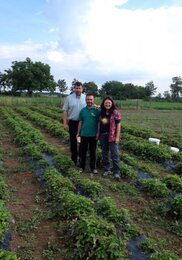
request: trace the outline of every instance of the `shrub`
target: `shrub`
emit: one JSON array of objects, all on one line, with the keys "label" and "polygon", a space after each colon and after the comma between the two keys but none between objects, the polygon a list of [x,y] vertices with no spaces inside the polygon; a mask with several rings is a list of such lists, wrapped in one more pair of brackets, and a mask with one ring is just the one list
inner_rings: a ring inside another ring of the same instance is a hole
[{"label": "shrub", "polygon": [[148,179],[146,180],[141,180],[142,187],[142,191],[143,190],[150,193],[152,196],[157,197],[165,197],[169,196],[170,192],[168,188],[167,189],[166,184],[162,183],[160,180],[156,179]]},{"label": "shrub", "polygon": [[5,183],[1,175],[0,177],[0,200],[4,200],[8,199],[9,195],[8,191],[8,187]]},{"label": "shrub", "polygon": [[173,175],[168,175],[163,178],[163,182],[165,183],[167,187],[173,190],[180,192],[182,192],[182,180],[179,176]]},{"label": "shrub", "polygon": [[96,208],[98,212],[101,216],[105,218],[109,221],[115,224],[120,224],[127,223],[129,220],[130,219],[128,210],[126,209],[118,209],[116,206],[116,205],[113,200],[109,197],[103,197],[102,199],[98,200],[96,204]]},{"label": "shrub", "polygon": [[0,250],[0,259],[9,260],[17,260],[19,259],[15,256],[17,255],[15,255],[11,252],[1,249]]},{"label": "shrub", "polygon": [[99,196],[102,191],[102,187],[101,184],[95,181],[88,180],[84,179],[80,185],[83,189],[85,195],[92,197],[90,198],[95,198]]},{"label": "shrub", "polygon": [[68,219],[73,219],[78,218],[83,215],[95,214],[95,212],[93,206],[93,202],[90,200],[82,196],[74,194],[74,193],[68,191],[66,192],[62,192],[64,193],[59,196],[61,202],[59,215]]},{"label": "shrub", "polygon": [[176,168],[175,172],[180,175],[182,176],[182,162],[180,162],[176,164]]},{"label": "shrub", "polygon": [[10,216],[4,205],[4,202],[2,201],[0,201],[0,240],[1,242],[4,238],[4,236],[9,224],[9,220]]},{"label": "shrub", "polygon": [[68,190],[72,191],[76,188],[74,186],[69,179],[64,177],[55,169],[49,169],[45,171],[44,174],[43,174],[46,181],[46,188],[49,194],[56,198],[57,200],[59,196],[60,196],[63,191]]},{"label": "shrub", "polygon": [[175,197],[172,203],[171,212],[178,217],[182,217],[182,195],[179,195]]},{"label": "shrub", "polygon": [[95,259],[100,260],[98,259],[117,260],[122,260],[126,259],[124,256],[124,252],[122,242],[118,237],[114,225],[109,223],[98,216],[93,215],[91,216],[83,216],[79,219],[70,223],[69,226],[69,233],[72,234],[71,238],[69,242],[70,248],[73,252],[73,260],[88,259]]},{"label": "shrub", "polygon": [[55,155],[57,156],[54,156],[53,160],[56,165],[56,166],[59,170],[65,172],[63,173],[67,173],[68,170],[72,167],[74,167],[73,161],[66,156],[59,155]]},{"label": "shrub", "polygon": [[150,258],[152,260],[179,260],[179,258],[172,253],[168,252],[161,253],[157,252],[153,254],[152,254]]}]

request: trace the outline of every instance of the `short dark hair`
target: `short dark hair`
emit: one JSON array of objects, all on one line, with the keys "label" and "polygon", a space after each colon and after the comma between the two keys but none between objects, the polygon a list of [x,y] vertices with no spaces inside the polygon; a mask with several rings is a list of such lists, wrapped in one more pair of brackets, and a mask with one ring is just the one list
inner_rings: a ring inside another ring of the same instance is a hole
[{"label": "short dark hair", "polygon": [[82,86],[82,83],[78,81],[77,80],[74,84],[74,87],[78,86]]},{"label": "short dark hair", "polygon": [[87,93],[86,96],[86,97],[89,96],[93,96],[93,97],[95,96],[91,93]]}]

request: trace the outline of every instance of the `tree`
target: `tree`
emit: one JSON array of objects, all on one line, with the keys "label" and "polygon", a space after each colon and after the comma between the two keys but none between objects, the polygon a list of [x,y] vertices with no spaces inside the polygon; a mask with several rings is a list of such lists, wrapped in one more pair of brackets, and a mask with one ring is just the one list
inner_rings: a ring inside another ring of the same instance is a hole
[{"label": "tree", "polygon": [[145,96],[149,98],[151,97],[156,93],[157,87],[156,88],[153,82],[153,81],[151,81],[145,84]]},{"label": "tree", "polygon": [[70,90],[72,94],[74,87],[75,83],[79,81],[75,78],[74,78],[71,84]]},{"label": "tree", "polygon": [[177,77],[173,77],[172,80],[173,83],[170,85],[171,96],[173,100],[177,100],[181,97],[179,96],[182,95],[182,79],[179,75],[179,77],[175,76]]},{"label": "tree", "polygon": [[101,96],[102,97],[106,96],[110,96],[116,99],[118,99],[122,98],[122,91],[124,90],[124,86],[123,83],[122,83],[118,81],[108,81],[106,82],[102,85],[100,90],[99,92]]},{"label": "tree", "polygon": [[94,95],[95,96],[99,95],[98,94],[98,87],[94,82],[90,82],[86,83],[87,82],[83,83],[83,92],[86,93],[90,93]]},{"label": "tree", "polygon": [[64,79],[62,80],[58,80],[57,85],[61,94],[65,94],[64,93],[68,88],[68,87],[65,80]]},{"label": "tree", "polygon": [[7,78],[12,85],[12,93],[27,91],[28,95],[30,96],[32,95],[34,91],[49,91],[53,92],[54,91],[56,87],[56,83],[53,78],[53,77],[50,73],[50,66],[41,62],[37,62],[33,63],[30,58],[26,58],[26,60],[24,61],[16,61],[12,62],[12,64],[11,69],[10,69],[6,71],[7,75]]},{"label": "tree", "polygon": [[171,100],[171,97],[169,91],[164,91],[163,95],[166,100],[169,101]]}]

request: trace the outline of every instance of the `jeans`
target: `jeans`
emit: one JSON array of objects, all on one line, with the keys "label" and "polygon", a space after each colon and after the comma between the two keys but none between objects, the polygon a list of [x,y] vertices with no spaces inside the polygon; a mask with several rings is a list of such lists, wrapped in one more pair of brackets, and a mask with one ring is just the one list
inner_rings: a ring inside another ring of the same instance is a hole
[{"label": "jeans", "polygon": [[118,146],[119,145],[114,142],[108,142],[108,138],[109,134],[108,133],[104,133],[100,135],[100,140],[102,151],[103,160],[104,172],[112,170],[110,168],[109,152],[110,152],[113,166],[113,174],[120,174],[119,161],[120,163],[119,157]]}]

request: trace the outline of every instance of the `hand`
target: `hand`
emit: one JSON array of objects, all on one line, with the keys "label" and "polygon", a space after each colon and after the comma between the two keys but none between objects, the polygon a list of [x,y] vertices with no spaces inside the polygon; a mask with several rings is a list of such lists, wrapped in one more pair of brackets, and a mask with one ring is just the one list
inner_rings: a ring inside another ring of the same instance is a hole
[{"label": "hand", "polygon": [[64,130],[68,131],[69,128],[67,124],[64,124]]},{"label": "hand", "polygon": [[94,104],[94,106],[93,104],[94,108],[99,109],[100,107],[100,105]]},{"label": "hand", "polygon": [[97,132],[96,136],[96,140],[100,139],[99,138],[99,134]]},{"label": "hand", "polygon": [[120,138],[118,137],[115,138],[115,143],[118,144],[120,140]]}]

